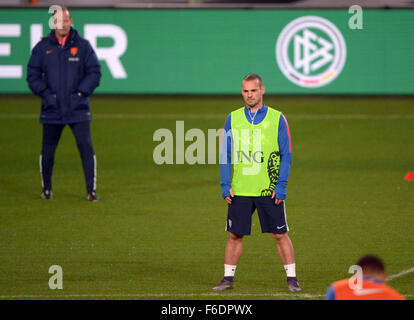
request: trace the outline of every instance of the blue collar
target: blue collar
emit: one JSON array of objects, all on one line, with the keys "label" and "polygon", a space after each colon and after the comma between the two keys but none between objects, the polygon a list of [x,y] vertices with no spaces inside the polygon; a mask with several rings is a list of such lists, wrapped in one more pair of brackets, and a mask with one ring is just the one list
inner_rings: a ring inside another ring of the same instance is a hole
[{"label": "blue collar", "polygon": [[364,275],[363,280],[373,282],[379,284],[383,284],[383,281],[371,278],[365,276]]}]

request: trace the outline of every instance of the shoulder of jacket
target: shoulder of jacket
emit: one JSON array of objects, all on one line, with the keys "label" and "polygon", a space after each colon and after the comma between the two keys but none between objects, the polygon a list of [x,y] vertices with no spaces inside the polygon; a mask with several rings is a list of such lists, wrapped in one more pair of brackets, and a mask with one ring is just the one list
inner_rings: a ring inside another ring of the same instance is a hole
[{"label": "shoulder of jacket", "polygon": [[50,35],[46,35],[48,36],[41,37],[40,41],[36,44],[37,47],[37,45],[41,46],[49,43],[50,39],[49,40]]},{"label": "shoulder of jacket", "polygon": [[76,39],[74,41],[73,45],[76,45],[82,48],[88,52],[92,49],[93,51],[93,49],[88,39],[82,37],[78,34]]},{"label": "shoulder of jacket", "polygon": [[332,285],[335,289],[336,288],[348,287],[349,281],[349,279],[341,279],[343,280],[339,280],[332,283]]},{"label": "shoulder of jacket", "polygon": [[33,48],[32,51],[36,52],[43,49],[43,48],[49,44],[49,38],[50,37],[46,36],[40,39]]},{"label": "shoulder of jacket", "polygon": [[85,38],[77,32],[76,31],[76,35],[74,39],[73,40],[82,44],[89,44],[89,40]]},{"label": "shoulder of jacket", "polygon": [[89,41],[78,33],[75,40],[80,42],[83,43],[89,43]]}]

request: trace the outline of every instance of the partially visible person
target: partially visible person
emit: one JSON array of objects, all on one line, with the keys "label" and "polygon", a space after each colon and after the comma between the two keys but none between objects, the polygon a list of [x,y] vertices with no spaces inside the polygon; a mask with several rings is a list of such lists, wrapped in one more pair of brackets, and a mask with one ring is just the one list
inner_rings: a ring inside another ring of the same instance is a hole
[{"label": "partially visible person", "polygon": [[92,201],[101,200],[96,193],[96,180],[97,166],[96,157],[93,149],[90,128],[91,115],[89,97],[99,84],[101,76],[100,65],[96,55],[89,42],[80,36],[72,26],[72,17],[68,8],[62,6],[62,10],[56,10],[53,15],[55,28],[49,35],[43,38],[33,49],[28,63],[27,80],[30,88],[34,94],[40,96],[42,100],[40,122],[43,126],[42,149],[39,162],[42,180],[42,199],[52,199],[52,174],[56,149],[64,127],[69,125],[74,135],[81,158],[86,184],[87,200]]},{"label": "partially visible person", "polygon": [[381,259],[373,255],[367,255],[360,258],[357,264],[362,270],[362,286],[360,287],[350,285],[350,279],[346,279],[334,282],[328,289],[324,300],[405,300],[405,298],[395,290],[385,284],[386,279],[385,266]]}]

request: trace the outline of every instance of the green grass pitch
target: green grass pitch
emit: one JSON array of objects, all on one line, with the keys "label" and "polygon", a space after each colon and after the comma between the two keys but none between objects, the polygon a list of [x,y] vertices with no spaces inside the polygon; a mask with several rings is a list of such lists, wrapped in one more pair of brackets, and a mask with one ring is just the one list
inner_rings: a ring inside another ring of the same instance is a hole
[{"label": "green grass pitch", "polygon": [[[56,155],[53,179],[54,199],[46,202],[40,199],[41,186],[38,161],[41,145],[41,127],[37,120],[41,101],[34,97],[0,96],[0,299],[322,299],[330,282],[350,276],[348,270],[362,254],[375,253],[384,259],[389,276],[414,267],[414,181],[403,181],[405,174],[414,170],[414,97],[265,97],[265,103],[283,112],[288,119],[292,136],[293,158],[286,205],[290,234],[295,250],[298,277],[303,290],[300,294],[288,294],[285,274],[271,236],[261,233],[258,218],[254,215],[252,235],[245,238],[243,254],[238,266],[234,290],[214,294],[211,289],[222,277],[224,248],[227,237],[225,230],[226,208],[219,185],[219,166],[211,164],[197,165],[156,165],[153,161],[153,150],[158,143],[153,141],[153,132],[160,128],[167,128],[175,132],[175,120],[185,120],[185,130],[198,127],[204,131],[221,128],[228,113],[242,105],[242,97],[141,97],[116,97],[94,96],[91,100],[93,113],[92,136],[98,163],[98,192],[102,200],[96,203],[87,202],[80,159],[70,128],[65,128]],[[392,279],[389,284],[410,299],[414,298],[414,272]],[[48,285],[50,265],[60,265],[63,270],[63,290],[51,290]]]}]

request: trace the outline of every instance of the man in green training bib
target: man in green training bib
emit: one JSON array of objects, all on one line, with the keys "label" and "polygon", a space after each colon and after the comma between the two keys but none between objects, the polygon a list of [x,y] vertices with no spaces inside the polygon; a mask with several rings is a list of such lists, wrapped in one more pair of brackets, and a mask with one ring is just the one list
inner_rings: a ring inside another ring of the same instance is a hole
[{"label": "man in green training bib", "polygon": [[226,119],[220,154],[220,165],[222,196],[228,205],[228,213],[226,229],[230,234],[225,249],[224,277],[219,284],[214,287],[213,291],[222,291],[233,288],[234,277],[238,261],[242,253],[243,236],[251,234],[252,213],[257,209],[261,227],[263,233],[271,233],[276,242],[277,251],[283,263],[287,276],[288,291],[297,292],[301,290],[296,275],[294,252],[293,246],[288,234],[289,228],[287,223],[285,207],[286,192],[291,162],[291,139],[287,121],[282,113],[265,105],[262,100],[265,90],[260,77],[256,74],[248,74],[243,78],[241,92],[245,102],[245,106],[232,112]]}]

